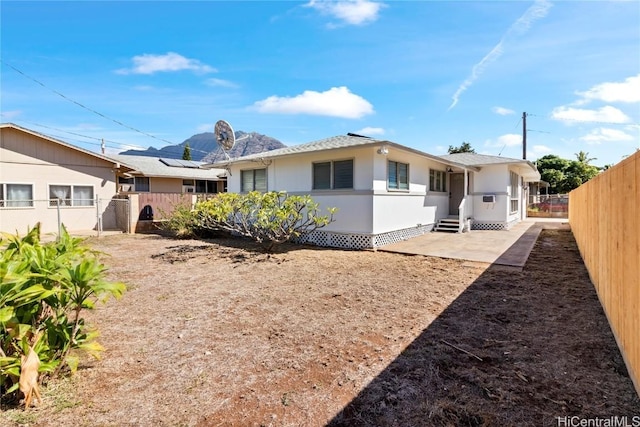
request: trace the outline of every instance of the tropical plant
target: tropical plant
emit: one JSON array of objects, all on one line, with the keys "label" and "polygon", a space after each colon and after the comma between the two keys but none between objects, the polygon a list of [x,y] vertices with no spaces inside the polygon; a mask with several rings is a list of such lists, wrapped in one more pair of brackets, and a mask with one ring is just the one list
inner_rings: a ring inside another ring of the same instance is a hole
[{"label": "tropical plant", "polygon": [[104,301],[111,296],[119,298],[125,290],[125,284],[105,281],[105,266],[98,261],[99,254],[86,247],[81,239],[71,237],[64,228],[56,241],[47,243],[40,242],[40,225],[38,224],[24,236],[5,234],[0,239],[0,353],[0,393],[2,398],[15,398],[18,387],[18,378],[20,374],[21,357],[26,355],[32,345],[41,362],[39,371],[46,376],[56,376],[63,368],[73,372],[77,369],[79,359],[78,350],[98,357],[102,348],[95,340],[98,331],[90,329],[81,316],[83,309],[93,309],[98,301]]},{"label": "tropical plant", "polygon": [[263,193],[254,191],[246,194],[228,193],[222,193],[214,198],[196,203],[194,214],[197,219],[197,225],[200,229],[211,230],[222,230],[250,238],[261,244],[268,253],[275,246],[323,227],[334,221],[335,208],[327,208],[327,215],[320,215],[319,206],[309,195],[289,195],[285,192],[269,192]]}]

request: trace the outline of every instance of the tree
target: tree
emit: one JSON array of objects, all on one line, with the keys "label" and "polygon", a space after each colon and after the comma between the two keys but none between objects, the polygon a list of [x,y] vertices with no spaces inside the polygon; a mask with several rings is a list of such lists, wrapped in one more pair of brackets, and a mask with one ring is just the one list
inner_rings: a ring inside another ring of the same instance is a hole
[{"label": "tree", "polygon": [[312,232],[333,222],[336,208],[327,208],[328,214],[323,216],[319,211],[319,204],[314,202],[309,195],[300,196],[294,195],[289,195],[285,192],[269,192],[263,193],[255,191],[246,194],[228,193],[220,193],[214,198],[196,203],[194,214],[196,218],[196,225],[199,229],[212,231],[221,230],[251,238],[262,245],[266,252],[271,252],[274,246]]},{"label": "tree", "polygon": [[185,145],[182,157],[182,160],[192,160],[191,154],[191,150],[188,142],[187,144]]},{"label": "tree", "polygon": [[597,160],[597,158],[588,158],[589,153],[588,152],[580,151],[579,153],[575,153],[578,162],[587,165],[593,160]]},{"label": "tree", "polygon": [[449,154],[462,153],[475,153],[475,151],[468,142],[463,142],[460,147],[449,146],[448,151]]},{"label": "tree", "polygon": [[590,165],[589,162],[596,159],[589,158],[587,153],[581,151],[576,154],[577,160],[567,160],[555,155],[547,155],[542,157],[536,161],[537,167],[541,175],[542,180],[549,183],[549,193],[553,194],[562,193],[567,193],[596,176],[599,172],[600,168]]}]

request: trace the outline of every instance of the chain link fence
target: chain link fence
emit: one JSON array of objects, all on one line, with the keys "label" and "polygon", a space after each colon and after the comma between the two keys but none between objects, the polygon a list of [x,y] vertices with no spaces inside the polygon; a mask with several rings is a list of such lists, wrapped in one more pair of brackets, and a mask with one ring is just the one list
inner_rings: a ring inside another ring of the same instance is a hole
[{"label": "chain link fence", "polygon": [[0,211],[0,224],[3,232],[23,234],[39,223],[42,234],[59,234],[63,225],[72,234],[91,235],[98,236],[102,233],[116,231],[126,233],[131,232],[131,216],[129,199],[125,198],[104,199],[97,198],[93,199],[68,199],[24,200],[13,202],[5,202]]}]

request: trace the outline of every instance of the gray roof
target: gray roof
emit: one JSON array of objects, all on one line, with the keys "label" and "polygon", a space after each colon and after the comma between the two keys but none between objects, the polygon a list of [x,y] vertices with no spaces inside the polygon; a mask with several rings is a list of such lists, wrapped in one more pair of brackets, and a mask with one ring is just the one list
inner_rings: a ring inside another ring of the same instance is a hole
[{"label": "gray roof", "polygon": [[[132,174],[139,174],[148,177],[160,177],[190,179],[198,179],[217,180],[227,175],[225,169],[206,169],[199,167],[198,168],[169,166],[163,162],[158,157],[140,156],[115,154],[108,157],[129,167],[133,170]],[[193,165],[201,166],[205,164],[204,162],[195,162],[194,160]]]},{"label": "gray roof", "polygon": [[525,163],[532,163],[524,159],[518,159],[505,157],[471,153],[456,153],[454,154],[442,155],[441,158],[445,159],[469,166],[484,166],[502,164]]},{"label": "gray roof", "polygon": [[[371,145],[389,141],[382,141],[367,137],[350,135],[340,135],[308,143],[281,148],[231,159],[231,161],[246,161],[269,158],[298,154],[350,147]],[[219,162],[219,164],[225,164],[229,162]]]},{"label": "gray roof", "polygon": [[496,156],[472,153],[457,153],[453,154],[439,156],[444,159],[468,166],[480,167],[485,166],[511,164],[518,165],[525,168],[528,172],[521,174],[528,179],[539,180],[540,176],[536,166],[531,162],[525,159],[520,159]]},{"label": "gray roof", "polygon": [[265,152],[257,153],[207,165],[204,167],[226,167],[230,163],[249,161],[315,152],[345,148],[376,145],[385,145],[412,152],[421,156],[429,158],[442,163],[455,166],[463,167],[466,166],[457,162],[426,153],[386,140],[381,140],[353,134],[346,134],[332,137],[308,143],[286,147]]}]

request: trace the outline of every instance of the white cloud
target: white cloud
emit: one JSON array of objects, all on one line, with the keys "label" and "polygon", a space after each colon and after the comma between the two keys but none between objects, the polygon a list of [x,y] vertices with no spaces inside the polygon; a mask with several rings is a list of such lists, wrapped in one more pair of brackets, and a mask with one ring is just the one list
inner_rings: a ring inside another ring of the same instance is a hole
[{"label": "white cloud", "polygon": [[500,136],[498,139],[498,143],[502,145],[504,145],[508,147],[516,146],[520,146],[522,143],[522,135],[516,134],[507,134]]},{"label": "white cloud", "polygon": [[152,74],[158,72],[172,72],[186,70],[202,73],[217,72],[214,68],[204,64],[195,59],[190,59],[173,52],[169,52],[163,55],[145,54],[132,57],[133,67],[128,69],[120,69],[116,71],[119,74]]},{"label": "white cloud", "polygon": [[365,127],[355,132],[356,134],[369,135],[383,135],[386,133],[385,132],[384,128],[374,127]]},{"label": "white cloud", "polygon": [[313,8],[324,14],[330,15],[340,20],[349,25],[364,25],[378,20],[380,10],[387,6],[383,3],[367,0],[343,0],[337,1],[315,0],[311,0],[304,6]]},{"label": "white cloud", "polygon": [[564,106],[560,106],[553,109],[551,116],[554,120],[568,121],[591,122],[625,123],[629,122],[630,118],[620,110],[611,106],[606,106],[596,110],[592,109],[582,109]]},{"label": "white cloud", "polygon": [[210,78],[206,80],[205,79],[205,84],[209,86],[215,87],[236,88],[238,87],[238,85],[228,80],[221,79],[215,78]]},{"label": "white cloud", "polygon": [[532,152],[537,155],[539,154],[543,154],[552,152],[553,150],[550,148],[544,145],[534,145],[532,148]]},{"label": "white cloud", "polygon": [[535,21],[546,16],[548,11],[552,5],[548,0],[536,0],[519,19],[515,21],[504,35],[498,44],[479,62],[473,66],[471,74],[459,87],[452,97],[452,103],[447,110],[451,110],[458,102],[460,97],[477,79],[484,71],[487,66],[498,59],[503,54],[503,45],[514,37],[514,35],[523,34],[528,30]]},{"label": "white cloud", "polygon": [[201,133],[208,132],[213,132],[214,130],[215,125],[213,124],[202,124],[196,127],[197,132]]},{"label": "white cloud", "polygon": [[579,138],[580,140],[592,145],[596,145],[605,142],[610,142],[633,141],[637,138],[624,132],[620,130],[601,127],[593,130],[588,134]]},{"label": "white cloud", "polygon": [[492,110],[495,113],[499,115],[511,115],[516,113],[513,110],[497,106],[499,107],[493,107]]},{"label": "white cloud", "polygon": [[435,147],[435,152],[440,153],[448,153],[448,147],[438,145],[438,146]]},{"label": "white cloud", "polygon": [[522,143],[522,135],[516,134],[506,134],[496,138],[498,139],[494,142],[491,140],[487,140],[484,145],[488,147],[507,147],[520,146]]},{"label": "white cloud", "polygon": [[334,87],[324,92],[309,91],[305,91],[301,94],[293,97],[285,97],[271,96],[263,100],[254,103],[254,107],[261,113],[296,114],[304,114],[339,117],[355,119],[374,113],[373,107],[368,101],[361,97],[350,92],[348,88],[344,87]]},{"label": "white cloud", "polygon": [[607,82],[596,85],[584,92],[575,92],[583,98],[579,103],[583,104],[591,100],[598,100],[610,103],[618,102],[631,103],[636,103],[640,102],[640,74],[633,76],[626,79],[622,82]]},{"label": "white cloud", "polygon": [[0,117],[2,117],[4,121],[5,120],[11,120],[18,117],[22,114],[22,111],[18,110],[14,110],[12,111],[8,111],[0,112]]}]

